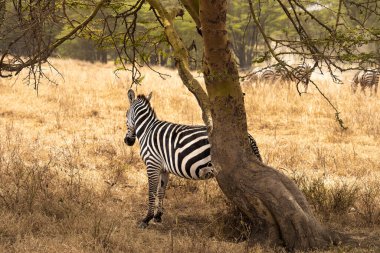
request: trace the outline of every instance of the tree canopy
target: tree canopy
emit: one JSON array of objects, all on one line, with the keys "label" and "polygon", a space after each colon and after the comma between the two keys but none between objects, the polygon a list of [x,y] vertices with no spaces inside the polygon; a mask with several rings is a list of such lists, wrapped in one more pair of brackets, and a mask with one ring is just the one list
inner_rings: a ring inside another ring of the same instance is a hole
[{"label": "tree canopy", "polygon": [[[0,63],[1,76],[7,76],[12,72],[17,73],[22,67],[33,66],[44,61],[51,55],[77,58],[91,61],[112,59],[125,69],[125,64],[150,65],[159,64],[174,67],[173,53],[169,46],[156,11],[145,1],[122,0],[108,1],[81,0],[55,1],[40,0],[26,1],[4,1],[0,2],[0,48],[2,57]],[[321,67],[323,63],[333,70],[337,69],[341,71],[361,67],[377,66],[380,60],[380,20],[378,2],[366,0],[358,1],[342,0],[326,1],[238,0],[228,3],[228,31],[233,51],[240,68],[247,68],[264,61],[270,63],[309,60]],[[175,18],[175,26],[185,45],[193,50],[191,56],[194,68],[201,68],[203,45],[196,29],[197,25],[188,12],[184,12],[186,1],[182,2],[167,0],[162,2]],[[134,81],[138,80],[138,70],[133,69],[133,73]]]}]

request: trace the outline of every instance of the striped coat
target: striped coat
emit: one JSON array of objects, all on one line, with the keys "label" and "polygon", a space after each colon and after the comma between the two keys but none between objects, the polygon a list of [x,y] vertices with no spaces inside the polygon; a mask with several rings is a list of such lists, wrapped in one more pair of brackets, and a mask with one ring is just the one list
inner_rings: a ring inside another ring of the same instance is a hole
[{"label": "striped coat", "polygon": [[372,96],[373,92],[373,88],[376,95],[377,94],[377,90],[379,83],[380,70],[378,69],[369,69],[367,70],[360,70],[356,72],[351,83],[353,92],[355,93],[359,85],[360,85],[361,89],[361,91],[365,93],[365,88],[369,88]]},{"label": "striped coat", "polygon": [[[205,126],[191,126],[176,124],[159,120],[151,106],[149,101],[151,96],[146,97],[142,95],[135,97],[134,93],[131,89],[128,93],[130,103],[130,107],[127,113],[127,123],[128,131],[123,142],[130,146],[134,144],[136,137],[140,143],[140,154],[147,168],[149,191],[148,196],[148,213],[139,225],[143,228],[148,226],[149,221],[153,219],[157,222],[161,222],[161,217],[163,213],[163,200],[170,173],[187,179],[199,180],[212,178],[214,176],[210,153],[210,145],[207,130]],[[248,139],[252,148],[252,152],[256,155],[258,160],[262,161],[256,142],[252,136],[248,135]],[[158,197],[158,205],[155,207],[156,199]]]},{"label": "striped coat", "polygon": [[306,64],[300,64],[292,68],[290,72],[283,68],[284,67],[279,67],[277,70],[277,76],[283,80],[294,82],[298,85],[298,84],[302,83],[304,87],[304,92],[306,93],[308,89],[308,85],[310,81],[312,72],[312,69],[310,65]]},{"label": "striped coat", "polygon": [[301,64],[296,66],[290,71],[285,68],[281,66],[272,67],[270,68],[266,68],[261,70],[255,70],[248,74],[245,83],[259,81],[263,83],[286,82],[294,82],[298,84],[302,83],[304,87],[304,92],[307,92],[309,83],[311,78],[312,70],[310,66],[306,64]]}]

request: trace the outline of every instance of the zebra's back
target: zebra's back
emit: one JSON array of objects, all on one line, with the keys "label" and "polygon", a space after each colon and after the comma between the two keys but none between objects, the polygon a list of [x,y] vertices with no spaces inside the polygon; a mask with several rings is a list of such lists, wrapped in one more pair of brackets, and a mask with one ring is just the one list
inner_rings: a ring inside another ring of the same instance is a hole
[{"label": "zebra's back", "polygon": [[292,79],[293,77],[294,81],[308,82],[310,80],[312,72],[311,73],[311,68],[309,65],[305,64],[300,64],[292,70],[292,75],[293,73]]},{"label": "zebra's back", "polygon": [[355,93],[358,86],[359,84],[361,87],[361,91],[365,93],[365,88],[369,88],[372,96],[372,87],[374,87],[374,91],[376,95],[380,77],[380,70],[374,69],[368,69],[366,70],[360,70],[356,72],[351,82],[353,92]]},{"label": "zebra's back", "polygon": [[143,139],[141,143],[141,155],[146,163],[149,161],[161,167],[168,172],[184,178],[193,179],[202,179],[202,169],[209,166],[211,161],[210,150],[210,146],[206,127],[202,126],[189,126],[170,123],[168,122],[159,121],[153,125],[147,134]]},{"label": "zebra's back", "polygon": [[261,72],[260,76],[260,80],[264,82],[271,82],[275,80],[276,74],[275,70],[268,68],[270,69],[265,69]]},{"label": "zebra's back", "polygon": [[363,86],[367,86],[369,87],[377,85],[379,82],[379,72],[375,70],[367,70],[369,71],[365,71],[361,79],[361,83]]}]

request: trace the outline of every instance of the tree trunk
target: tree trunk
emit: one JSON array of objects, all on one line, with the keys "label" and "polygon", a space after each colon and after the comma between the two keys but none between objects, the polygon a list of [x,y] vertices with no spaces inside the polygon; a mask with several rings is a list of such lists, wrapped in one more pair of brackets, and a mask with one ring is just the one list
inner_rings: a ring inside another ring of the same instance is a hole
[{"label": "tree trunk", "polygon": [[5,18],[6,8],[6,1],[4,0],[0,0],[0,29],[2,26]]},{"label": "tree trunk", "polygon": [[159,63],[160,61],[160,66],[167,66],[167,60],[168,60],[167,56],[164,55],[164,53],[160,53],[160,57],[159,55],[160,59]]},{"label": "tree trunk", "polygon": [[[174,50],[174,56],[180,77],[188,89],[195,95],[203,113],[203,118],[209,130],[213,165],[216,170],[216,178],[220,187],[227,197],[235,203],[254,223],[257,227],[253,235],[257,241],[264,241],[283,246],[290,250],[319,248],[327,246],[331,241],[332,234],[321,225],[314,217],[303,195],[292,181],[284,175],[276,170],[258,162],[250,151],[246,138],[247,128],[243,94],[240,87],[236,65],[232,57],[227,37],[226,22],[227,5],[226,0],[200,1],[199,14],[199,20],[196,24],[201,24],[200,30],[203,36],[204,44],[204,74],[208,97],[198,82],[192,77],[187,64],[188,54],[184,45],[175,31],[172,20],[168,12],[159,0],[147,0],[158,12],[165,28],[165,33]],[[195,11],[197,0],[187,0],[185,7],[190,4]]]},{"label": "tree trunk", "polygon": [[99,53],[99,59],[101,63],[107,64],[108,61],[107,56],[107,51],[103,50],[100,50]]},{"label": "tree trunk", "polygon": [[239,64],[240,68],[241,68],[245,69],[247,66],[245,50],[245,45],[241,44],[242,45],[238,45],[238,49],[236,53],[237,56],[239,60]]},{"label": "tree trunk", "polygon": [[210,135],[212,161],[217,171],[216,178],[220,187],[227,197],[231,200],[256,224],[261,224],[260,228],[255,235],[257,240],[264,239],[276,245],[283,245],[290,250],[300,249],[301,250],[324,247],[330,244],[332,234],[315,219],[305,198],[296,186],[294,182],[278,171],[258,162],[249,151],[246,139],[247,127],[243,95],[239,84],[238,73],[229,48],[229,42],[227,36],[226,23],[227,1],[223,0],[215,0],[213,1],[200,1],[200,20],[204,42],[204,72],[206,87],[209,95],[213,125]]}]

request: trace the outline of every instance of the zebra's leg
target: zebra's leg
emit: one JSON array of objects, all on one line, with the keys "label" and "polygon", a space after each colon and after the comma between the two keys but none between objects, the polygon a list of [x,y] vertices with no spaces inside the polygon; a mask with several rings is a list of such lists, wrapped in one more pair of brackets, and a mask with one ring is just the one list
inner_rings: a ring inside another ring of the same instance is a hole
[{"label": "zebra's leg", "polygon": [[287,79],[285,79],[285,81],[287,85],[287,89],[290,90],[291,88],[291,80]]},{"label": "zebra's leg", "polygon": [[156,196],[159,179],[159,174],[160,168],[148,165],[147,168],[149,189],[148,196],[148,212],[146,216],[141,222],[139,225],[140,228],[145,228],[148,226],[149,222],[154,216],[154,212]]},{"label": "zebra's leg", "polygon": [[366,86],[362,84],[361,85],[361,91],[365,96],[365,88]]},{"label": "zebra's leg", "polygon": [[165,191],[168,183],[169,177],[169,173],[167,172],[162,171],[161,170],[159,183],[157,191],[158,199],[158,205],[156,213],[154,216],[154,221],[156,222],[160,222],[162,221],[161,217],[163,214],[163,202],[165,194]]},{"label": "zebra's leg", "polygon": [[303,82],[305,91],[306,94],[308,89],[309,80],[307,80]]},{"label": "zebra's leg", "polygon": [[352,81],[351,86],[351,90],[353,94],[355,94],[357,90],[358,86],[358,83],[354,81]]},{"label": "zebra's leg", "polygon": [[372,96],[375,95],[376,96],[377,95],[377,91],[378,83],[374,83],[373,85],[369,87],[370,91],[371,91],[370,95]]}]

